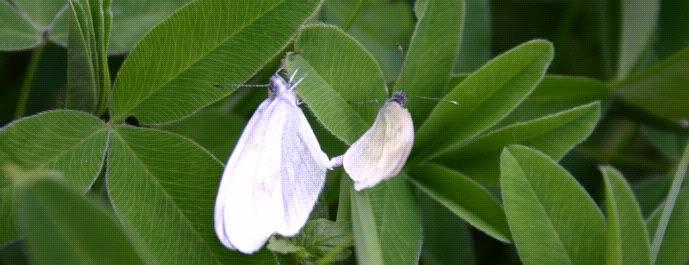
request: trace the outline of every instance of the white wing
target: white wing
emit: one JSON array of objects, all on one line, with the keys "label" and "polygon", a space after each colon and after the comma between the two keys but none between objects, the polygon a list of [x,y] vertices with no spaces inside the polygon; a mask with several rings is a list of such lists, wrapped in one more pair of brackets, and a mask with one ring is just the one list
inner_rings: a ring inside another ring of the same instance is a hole
[{"label": "white wing", "polygon": [[321,151],[318,141],[303,113],[298,107],[293,105],[288,116],[288,122],[283,133],[282,158],[282,190],[285,216],[284,225],[278,232],[283,235],[290,236],[296,235],[306,222],[316,202],[325,181],[325,177],[329,162],[327,155]]},{"label": "white wing", "polygon": [[300,109],[288,100],[279,97],[264,101],[250,120],[234,150],[226,166],[220,186],[215,211],[215,225],[216,233],[225,246],[247,253],[252,253],[258,250],[272,234],[279,233],[288,236],[296,234],[306,221],[322,187],[325,177],[326,166],[327,156],[321,152],[317,142],[307,123]]},{"label": "white wing", "polygon": [[404,165],[413,145],[414,131],[411,116],[408,111],[397,103],[393,102],[388,102],[379,112],[377,117],[372,127],[347,150],[342,161],[346,172],[355,181],[355,190],[360,190],[372,187],[382,181],[398,174]]}]

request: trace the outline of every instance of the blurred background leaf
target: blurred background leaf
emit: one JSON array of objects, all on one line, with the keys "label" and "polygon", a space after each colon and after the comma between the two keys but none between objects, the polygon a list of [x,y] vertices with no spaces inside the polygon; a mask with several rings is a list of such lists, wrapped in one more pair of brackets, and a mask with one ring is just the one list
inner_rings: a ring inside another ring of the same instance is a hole
[{"label": "blurred background leaf", "polygon": [[22,229],[27,238],[27,244],[32,264],[101,264],[106,263],[129,264],[153,264],[149,258],[147,253],[129,234],[107,211],[55,180],[42,180],[21,189],[17,195],[18,219]]},{"label": "blurred background leaf", "polygon": [[41,170],[45,170],[64,176],[67,184],[77,190],[85,192],[92,186],[102,167],[104,161],[108,131],[103,123],[95,117],[82,112],[72,111],[51,111],[15,121],[9,125],[0,129],[0,167],[0,209],[0,245],[4,244],[19,237],[14,222],[15,211],[13,205],[13,195],[16,191],[15,187],[10,181],[14,175],[16,181],[21,181],[21,172]]}]

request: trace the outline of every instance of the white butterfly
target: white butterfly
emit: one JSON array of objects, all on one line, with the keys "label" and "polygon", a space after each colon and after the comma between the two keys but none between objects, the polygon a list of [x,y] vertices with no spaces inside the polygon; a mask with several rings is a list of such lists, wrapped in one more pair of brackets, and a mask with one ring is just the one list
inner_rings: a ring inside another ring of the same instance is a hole
[{"label": "white butterfly", "polygon": [[385,104],[380,110],[372,127],[351,146],[344,155],[333,159],[330,165],[335,166],[343,165],[346,172],[354,181],[355,189],[358,191],[375,186],[380,182],[397,175],[404,165],[411,151],[414,139],[414,128],[410,113],[403,107],[408,96],[403,92],[396,92]]},{"label": "white butterfly", "polygon": [[278,234],[285,236],[295,236],[306,222],[316,202],[325,181],[326,171],[330,169],[327,155],[321,150],[318,142],[302,111],[298,106],[299,100],[294,90],[303,79],[293,83],[296,72],[287,81],[277,74],[272,77],[269,85],[271,94],[258,108],[246,126],[225,167],[215,205],[215,230],[218,237],[225,246],[249,254],[259,250],[271,235]]}]

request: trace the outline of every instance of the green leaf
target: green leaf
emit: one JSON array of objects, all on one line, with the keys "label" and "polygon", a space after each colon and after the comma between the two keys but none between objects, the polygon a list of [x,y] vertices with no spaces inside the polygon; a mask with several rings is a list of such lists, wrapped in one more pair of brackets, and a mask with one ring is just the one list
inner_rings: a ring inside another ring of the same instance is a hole
[{"label": "green leaf", "polygon": [[665,60],[639,73],[619,82],[613,83],[610,86],[615,89],[615,94],[625,101],[660,117],[675,121],[689,118],[689,108],[685,107],[687,99],[689,99],[689,89],[686,89],[686,85],[689,80],[689,46]]},{"label": "green leaf", "polygon": [[636,195],[636,199],[638,202],[642,212],[643,216],[648,217],[658,208],[666,198],[671,186],[672,180],[671,176],[659,176],[654,178],[648,178],[634,183],[633,188]]},{"label": "green leaf", "polygon": [[620,42],[618,52],[618,67],[617,78],[621,79],[629,75],[639,62],[645,50],[652,47],[661,0],[620,0],[621,5]]},{"label": "green leaf", "polygon": [[[687,264],[689,261],[689,252],[686,247],[689,243],[689,188],[684,187],[677,197],[677,203],[674,208],[668,222],[665,230],[665,234],[659,248],[655,264],[662,265]],[[661,204],[647,222],[649,234],[654,238],[661,217],[661,213],[664,206]]]},{"label": "green leaf", "polygon": [[415,167],[408,173],[413,177],[412,182],[422,191],[427,195],[437,201],[466,222],[496,239],[506,243],[510,243],[510,234],[505,215],[501,206],[498,202],[487,190],[471,179],[459,173],[442,166],[434,164],[426,164],[424,165]]},{"label": "green leaf", "polygon": [[542,81],[524,101],[507,117],[500,122],[496,127],[502,127],[517,122],[525,121],[547,115],[555,113],[593,102],[608,99],[611,95],[609,88],[601,81],[584,77],[572,76],[547,75]]},{"label": "green leaf", "polygon": [[337,25],[359,42],[373,55],[383,71],[386,81],[394,82],[397,78],[401,69],[403,55],[397,47],[398,44],[406,48],[414,28],[414,18],[410,4],[404,1],[358,0],[329,0],[324,3],[322,14],[324,22]]},{"label": "green leaf", "polygon": [[21,0],[13,0],[9,1],[5,0],[0,2],[0,50],[20,50],[32,48],[46,41],[47,33],[52,27],[54,20],[66,8],[66,0],[43,1]]},{"label": "green leaf", "polygon": [[689,141],[685,147],[684,151],[675,171],[672,183],[666,199],[665,200],[661,211],[660,216],[653,234],[654,234],[651,246],[652,262],[657,262],[660,251],[665,241],[664,237],[672,235],[667,234],[667,229],[671,221],[675,206],[678,200],[679,194],[685,178],[686,178],[687,172],[689,165]]},{"label": "green leaf", "polygon": [[512,144],[526,145],[539,150],[555,160],[559,160],[573,148],[587,138],[594,130],[600,118],[600,103],[591,103],[548,116],[521,123],[517,123],[488,133],[477,138],[469,144],[452,149],[435,160],[442,164],[467,175],[473,179],[485,185],[498,185],[499,171],[499,157],[503,148]]},{"label": "green leaf", "polygon": [[[108,54],[122,54],[131,51],[134,47],[144,36],[149,31],[156,25],[172,14],[175,10],[190,1],[188,0],[157,0],[153,6],[145,1],[131,0],[117,0],[112,3],[112,10],[109,14],[112,18],[112,33]],[[68,38],[68,11],[67,14],[58,14],[50,29],[49,36],[51,40],[63,46],[67,46]]]},{"label": "green leaf", "polygon": [[[16,228],[13,205],[13,195],[16,189],[10,182],[10,177],[17,175],[15,171],[50,172],[67,177],[66,182],[75,189],[84,192],[92,186],[101,171],[108,139],[108,132],[104,123],[95,117],[83,112],[73,111],[53,111],[42,113],[15,121],[0,129],[0,171],[0,246],[18,237],[18,232]],[[19,175],[17,181],[24,181]]]},{"label": "green leaf", "polygon": [[12,7],[8,1],[0,1],[0,51],[8,51],[28,49],[37,46],[41,41],[40,35],[36,33],[31,23],[23,19],[21,15]]},{"label": "green leaf", "polygon": [[[407,51],[400,76],[395,85],[395,90],[404,91],[411,95],[426,97],[441,97],[446,93],[448,84],[459,50],[464,4],[464,0],[453,0],[449,1],[425,1],[416,3],[416,10],[418,21]],[[413,120],[417,121],[417,127],[431,113],[433,104],[419,100],[411,100],[407,102],[407,107],[412,115]]]},{"label": "green leaf", "polygon": [[671,55],[689,45],[689,31],[685,30],[689,27],[689,16],[684,15],[689,11],[689,7],[684,0],[663,0],[661,2],[660,15],[658,19],[657,39],[656,48],[656,54],[663,58]]},{"label": "green leaf", "polygon": [[245,119],[233,113],[226,111],[220,106],[211,106],[200,111],[189,117],[174,123],[160,126],[156,128],[168,131],[173,132],[190,139],[202,146],[221,161],[227,161],[247,122]]},{"label": "green leaf", "polygon": [[512,235],[523,264],[602,264],[604,260],[605,236],[605,224],[602,214],[592,199],[570,174],[547,155],[524,146],[511,146],[503,150],[501,157],[501,190],[506,214]]},{"label": "green leaf", "polygon": [[159,124],[181,119],[218,100],[232,93],[235,88],[218,88],[214,84],[240,84],[246,81],[283,49],[302,23],[311,16],[320,3],[320,0],[301,0],[297,1],[275,0],[257,2],[248,0],[234,1],[201,0],[193,2],[181,9],[146,35],[123,64],[115,84],[112,115],[114,120],[121,121],[131,115],[135,116],[144,124]]},{"label": "green leaf", "polygon": [[112,36],[109,45],[109,54],[121,54],[131,51],[135,46],[144,36],[152,28],[172,14],[175,10],[190,1],[188,0],[158,0],[153,4],[138,0],[115,0],[112,4]]},{"label": "green leaf", "polygon": [[[74,188],[85,191],[93,184],[101,169],[103,162],[108,134],[105,124],[95,117],[84,112],[60,110],[42,113],[15,121],[0,129],[0,148],[6,154],[0,162],[1,166],[13,165],[26,170],[37,170],[41,169],[52,170],[69,177],[68,182]],[[0,178],[6,177],[1,171]]]},{"label": "green leaf", "polygon": [[109,12],[110,8],[109,1],[87,0],[69,0],[70,28],[68,54],[68,82],[66,104],[68,108],[81,110],[98,114],[103,114],[109,105],[110,89],[110,80],[107,56],[110,19]]},{"label": "green leaf", "polygon": [[475,260],[474,248],[470,232],[466,224],[446,208],[427,196],[419,195],[420,205],[423,211],[423,247],[421,257],[422,264],[429,265],[459,264],[464,265],[472,265],[476,263]]},{"label": "green leaf", "polygon": [[330,263],[345,259],[351,255],[352,238],[351,226],[348,224],[335,222],[325,219],[317,219],[308,222],[296,237],[290,239],[279,237],[272,237],[267,248],[274,252],[282,254],[288,254],[301,263],[310,262],[315,262],[329,255],[332,256]]},{"label": "green leaf", "polygon": [[18,220],[24,235],[27,237],[28,252],[34,264],[148,264],[146,253],[131,239],[120,225],[106,210],[95,204],[56,181],[52,180],[44,180],[19,190],[17,197]]},{"label": "green leaf", "polygon": [[[466,5],[464,15],[465,13],[461,39],[465,41],[460,45],[459,54],[454,69],[454,73],[465,72],[472,72],[478,69],[490,59],[492,54],[491,45],[492,41],[491,28],[491,17],[490,2],[483,0],[465,0]],[[453,85],[448,87],[455,87]]]},{"label": "green leaf", "polygon": [[620,172],[611,167],[601,167],[600,169],[604,177],[606,196],[607,224],[608,241],[607,258],[607,264],[651,264],[650,255],[650,245],[647,230],[639,206],[629,185]]},{"label": "green leaf", "polygon": [[307,27],[302,31],[294,47],[303,54],[288,56],[287,67],[290,73],[298,69],[300,76],[305,76],[304,80],[297,89],[298,94],[305,102],[316,118],[334,135],[347,144],[351,144],[365,132],[376,116],[379,108],[376,104],[365,104],[366,101],[377,100],[386,100],[385,83],[380,69],[371,55],[357,42],[341,30],[333,26],[316,25]]},{"label": "green leaf", "polygon": [[268,263],[271,257],[266,253],[248,257],[224,248],[216,238],[213,227],[213,210],[216,193],[223,167],[222,163],[198,145],[187,139],[173,134],[155,130],[123,126],[114,127],[108,163],[107,189],[115,212],[123,221],[133,227],[160,264],[216,264],[220,262],[247,263],[247,262]]},{"label": "green leaf", "polygon": [[401,175],[393,178],[373,188],[357,192],[350,186],[352,221],[357,259],[360,264],[418,264],[421,246],[422,234],[419,214],[413,192],[405,176]]},{"label": "green leaf", "polygon": [[438,104],[429,117],[422,125],[417,134],[417,156],[430,159],[432,154],[436,154],[453,145],[459,144],[472,138],[496,124],[507,115],[526,98],[541,80],[553,56],[553,48],[551,43],[543,40],[534,40],[521,45],[497,57],[469,76],[444,97],[444,100],[459,101],[459,106],[448,104]]}]

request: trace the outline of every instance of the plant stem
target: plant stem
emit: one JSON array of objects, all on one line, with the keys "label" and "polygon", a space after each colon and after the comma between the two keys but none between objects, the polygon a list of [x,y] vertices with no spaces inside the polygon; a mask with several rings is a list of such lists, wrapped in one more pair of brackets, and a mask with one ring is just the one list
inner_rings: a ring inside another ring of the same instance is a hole
[{"label": "plant stem", "polygon": [[40,64],[45,47],[45,45],[38,45],[32,52],[30,62],[27,70],[25,76],[21,90],[20,96],[16,106],[15,114],[15,118],[19,118],[25,115],[26,108],[27,102],[29,98],[33,83],[33,80]]},{"label": "plant stem", "polygon": [[687,142],[680,161],[679,161],[672,184],[663,208],[661,218],[659,221],[651,247],[653,264],[655,264],[663,239],[671,215],[685,176],[687,172],[687,168],[689,165],[689,142]]}]

